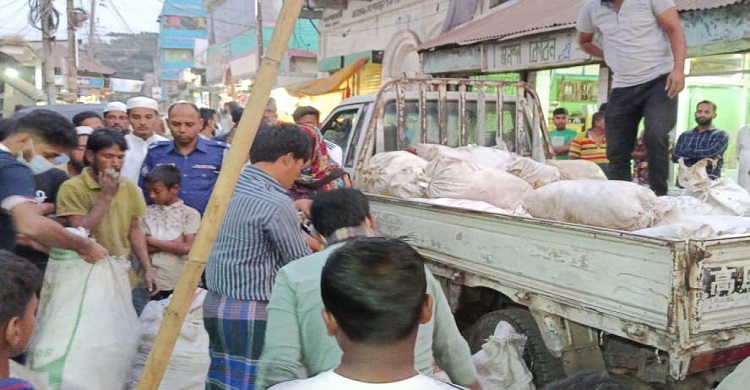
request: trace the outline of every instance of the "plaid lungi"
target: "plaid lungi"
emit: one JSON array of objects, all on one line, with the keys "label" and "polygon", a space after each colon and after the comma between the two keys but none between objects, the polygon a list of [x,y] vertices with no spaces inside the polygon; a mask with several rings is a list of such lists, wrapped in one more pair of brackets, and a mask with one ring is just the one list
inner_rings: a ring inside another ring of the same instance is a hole
[{"label": "plaid lungi", "polygon": [[253,390],[257,373],[257,368],[263,345],[267,321],[267,301],[251,301],[239,300],[214,293],[209,291],[205,299],[203,309],[205,327],[209,336],[211,362],[205,389],[216,390]]}]

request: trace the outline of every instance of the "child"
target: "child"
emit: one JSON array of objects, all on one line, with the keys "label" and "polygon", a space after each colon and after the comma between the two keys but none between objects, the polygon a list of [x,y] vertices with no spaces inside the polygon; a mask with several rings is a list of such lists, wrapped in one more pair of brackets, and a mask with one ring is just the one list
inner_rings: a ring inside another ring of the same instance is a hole
[{"label": "child", "polygon": [[150,198],[155,204],[148,206],[146,215],[140,219],[145,234],[151,257],[159,292],[151,296],[151,300],[159,300],[167,298],[173,292],[200,224],[200,215],[198,211],[185,205],[178,197],[180,189],[181,176],[180,172],[176,167],[169,165],[161,165],[155,167],[145,175],[144,182]]},{"label": "child", "polygon": [[0,302],[0,330],[3,334],[0,338],[0,390],[30,390],[34,387],[23,379],[9,378],[10,364],[9,359],[22,353],[31,339],[36,329],[36,320],[35,316],[38,303],[37,295],[41,287],[42,279],[41,272],[29,261],[7,251],[0,250]]},{"label": "child", "polygon": [[407,244],[397,240],[381,238],[364,238],[351,241],[331,254],[323,269],[320,283],[322,300],[324,304],[323,317],[329,335],[335,337],[343,353],[340,365],[336,368],[308,379],[276,384],[271,390],[362,389],[402,390],[407,389],[432,390],[454,390],[462,387],[435,380],[414,370],[414,349],[419,325],[430,321],[432,310],[432,297],[426,293],[427,282],[422,256]]}]

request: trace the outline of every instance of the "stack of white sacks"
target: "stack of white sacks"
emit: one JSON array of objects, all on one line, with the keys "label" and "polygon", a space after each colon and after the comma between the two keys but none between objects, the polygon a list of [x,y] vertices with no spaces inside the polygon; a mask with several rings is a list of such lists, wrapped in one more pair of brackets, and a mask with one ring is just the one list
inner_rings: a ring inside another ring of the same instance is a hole
[{"label": "stack of white sacks", "polygon": [[608,180],[597,164],[582,160],[555,161],[551,160],[541,163],[498,148],[475,146],[455,148],[432,144],[419,144],[415,147],[417,155],[404,151],[379,153],[371,158],[368,165],[356,179],[357,187],[366,192],[403,198],[419,202],[499,214],[538,218],[632,232],[636,234],[669,239],[707,239],[725,235],[750,233],[750,194],[730,179],[711,180],[705,173],[706,160],[689,168],[681,167],[680,180],[685,189],[682,196],[658,197],[647,188],[630,182]]}]

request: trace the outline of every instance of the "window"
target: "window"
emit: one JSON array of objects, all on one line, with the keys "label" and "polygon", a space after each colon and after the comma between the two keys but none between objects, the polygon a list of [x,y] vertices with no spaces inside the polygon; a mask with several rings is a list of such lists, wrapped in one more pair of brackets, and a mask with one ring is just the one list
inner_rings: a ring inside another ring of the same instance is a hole
[{"label": "window", "polygon": [[167,29],[192,30],[205,30],[207,26],[207,21],[205,17],[187,16],[167,15],[161,17],[162,28]]},{"label": "window", "polygon": [[164,49],[164,58],[165,62],[188,62],[192,63],[194,59],[193,58],[193,50],[189,49]]},{"label": "window", "polygon": [[[353,163],[356,145],[350,147],[349,143],[352,130],[358,123],[358,119],[359,107],[347,108],[333,113],[323,126],[321,132],[325,139],[341,147],[345,156],[346,166],[353,166]],[[352,138],[352,142],[356,142],[356,139]]]}]

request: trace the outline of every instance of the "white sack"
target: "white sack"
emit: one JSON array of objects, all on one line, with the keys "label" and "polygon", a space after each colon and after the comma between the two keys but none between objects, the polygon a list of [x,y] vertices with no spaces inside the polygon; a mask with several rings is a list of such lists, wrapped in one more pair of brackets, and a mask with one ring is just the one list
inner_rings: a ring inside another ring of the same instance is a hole
[{"label": "white sack", "polygon": [[137,344],[139,322],[132,304],[131,289],[128,278],[129,260],[108,257],[93,265],[85,262],[75,252],[57,249],[52,249],[40,298],[37,333],[30,345],[28,365],[35,371],[47,377],[50,389],[92,390],[109,389],[120,389],[124,387]]},{"label": "white sack", "polygon": [[527,337],[518,333],[506,321],[501,321],[496,327],[494,334],[490,336],[487,342],[482,345],[482,349],[471,357],[476,367],[479,377],[479,381],[484,389],[530,390],[534,390],[533,377],[523,359],[523,352]]},{"label": "white sack", "polygon": [[427,160],[427,161],[431,161],[438,157],[450,157],[464,160],[468,160],[470,155],[468,151],[454,148],[438,144],[419,143],[414,146],[418,156]]},{"label": "white sack", "polygon": [[459,208],[483,212],[493,213],[507,215],[514,215],[514,211],[500,208],[486,202],[473,200],[463,199],[441,198],[434,199],[430,198],[412,198],[411,201],[449,207]]},{"label": "white sack", "polygon": [[582,180],[586,179],[595,180],[608,180],[605,174],[597,164],[586,160],[547,160],[546,164],[556,167],[561,175],[561,180]]},{"label": "white sack", "polygon": [[705,169],[706,165],[712,160],[708,159],[704,159],[690,167],[686,167],[681,158],[679,173],[679,182],[685,189],[684,194],[696,197],[715,207],[721,215],[750,216],[750,193],[731,179],[725,178],[721,178],[713,180],[709,177]]},{"label": "white sack", "polygon": [[[204,327],[203,314],[203,304],[206,294],[206,290],[198,288],[194,294],[191,306],[182,325],[179,336],[172,353],[159,389],[170,390],[179,390],[200,389],[204,387],[210,363],[209,346],[209,336]],[[145,307],[140,317],[141,325],[141,337],[136,356],[131,370],[128,389],[136,389],[159,329],[162,323],[164,314],[171,298],[163,300],[149,302]]]},{"label": "white sack", "polygon": [[411,153],[404,151],[382,152],[371,157],[367,165],[356,178],[357,186],[364,191],[376,194],[393,196],[402,198],[419,197],[425,196],[424,188],[416,184],[416,177],[423,173],[425,167],[429,162]]},{"label": "white sack", "polygon": [[507,171],[516,176],[524,180],[535,188],[538,188],[557,181],[561,180],[561,173],[556,167],[538,162],[530,158],[524,157],[517,157],[508,167]]},{"label": "white sack", "polygon": [[481,146],[468,146],[456,149],[459,151],[468,153],[465,160],[475,164],[494,169],[506,171],[516,156],[510,152],[500,149]]},{"label": "white sack", "polygon": [[425,173],[418,180],[421,186],[425,187],[428,196],[432,198],[446,198],[476,200],[486,202],[500,208],[513,210],[522,203],[524,198],[532,191],[532,187],[522,180],[506,172],[482,167],[462,160],[446,157],[436,157],[425,169]]},{"label": "white sack", "polygon": [[684,217],[689,216],[720,215],[720,213],[712,206],[695,197],[687,196],[662,196],[657,198],[657,206],[660,210],[661,219],[656,223],[659,225],[673,223]]},{"label": "white sack", "polygon": [[698,240],[715,238],[728,235],[746,234],[750,233],[750,217],[729,216],[717,215],[702,215],[698,216],[684,216],[673,221],[671,223],[635,231],[633,233],[646,236],[674,240],[682,240],[691,239]]},{"label": "white sack", "polygon": [[651,190],[631,182],[619,181],[584,180],[568,180],[553,183],[537,189],[526,198],[525,209],[533,216],[539,218],[627,231],[644,229],[652,226],[660,217],[657,205],[657,197]]}]

